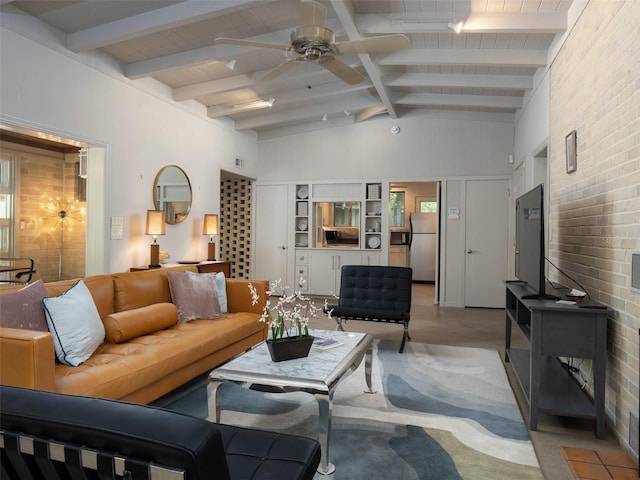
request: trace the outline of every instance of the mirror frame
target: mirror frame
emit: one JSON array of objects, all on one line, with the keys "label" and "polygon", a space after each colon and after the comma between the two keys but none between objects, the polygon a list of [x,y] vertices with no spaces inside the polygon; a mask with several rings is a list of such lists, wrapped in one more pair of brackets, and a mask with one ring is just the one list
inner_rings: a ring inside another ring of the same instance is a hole
[{"label": "mirror frame", "polygon": [[[153,191],[152,193],[154,206],[156,210],[165,210],[165,220],[168,225],[176,225],[186,220],[190,212],[193,199],[193,193],[190,180],[185,171],[180,167],[176,165],[164,165],[158,172],[155,177],[153,187]],[[189,190],[189,197],[187,209],[183,216],[180,220],[170,219],[166,217],[166,209],[161,207],[161,203],[158,197],[158,188],[162,174],[172,168],[176,168],[186,181],[186,184]]]}]

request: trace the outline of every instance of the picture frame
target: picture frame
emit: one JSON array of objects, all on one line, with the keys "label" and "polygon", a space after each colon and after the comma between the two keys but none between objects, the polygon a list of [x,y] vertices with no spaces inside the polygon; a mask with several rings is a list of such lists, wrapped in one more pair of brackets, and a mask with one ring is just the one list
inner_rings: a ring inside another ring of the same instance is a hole
[{"label": "picture frame", "polygon": [[577,133],[575,129],[565,137],[566,157],[566,172],[569,174],[577,170]]}]

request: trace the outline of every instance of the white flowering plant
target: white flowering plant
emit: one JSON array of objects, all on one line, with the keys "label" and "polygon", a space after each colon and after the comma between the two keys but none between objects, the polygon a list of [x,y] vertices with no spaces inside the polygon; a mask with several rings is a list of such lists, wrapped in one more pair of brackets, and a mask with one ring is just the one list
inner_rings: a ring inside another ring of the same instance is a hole
[{"label": "white flowering plant", "polygon": [[[309,336],[308,323],[311,318],[323,309],[315,305],[311,298],[303,295],[301,289],[306,281],[301,277],[298,281],[298,290],[291,291],[288,286],[284,286],[280,280],[271,283],[270,290],[266,292],[268,297],[259,321],[269,323],[270,335],[270,340],[302,336]],[[255,287],[250,282],[249,287],[252,299],[252,305],[256,305],[260,299]],[[272,297],[277,298],[274,306]]]}]

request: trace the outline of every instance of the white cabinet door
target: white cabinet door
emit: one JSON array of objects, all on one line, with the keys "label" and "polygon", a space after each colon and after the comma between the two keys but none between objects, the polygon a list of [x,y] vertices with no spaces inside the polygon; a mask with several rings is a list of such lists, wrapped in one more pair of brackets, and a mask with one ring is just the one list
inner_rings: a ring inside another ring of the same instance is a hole
[{"label": "white cabinet door", "polygon": [[331,251],[314,250],[310,253],[309,260],[309,293],[320,295],[330,295],[339,293],[341,267],[345,265],[360,265],[368,259],[366,254],[359,250],[355,251]]},{"label": "white cabinet door", "polygon": [[381,265],[382,254],[379,252],[365,252],[367,253],[363,253],[362,264],[365,265]]},{"label": "white cabinet door", "polygon": [[309,256],[309,293],[320,295],[326,295],[337,294],[336,287],[336,273],[337,269],[336,262],[336,255],[330,251],[312,251]]}]

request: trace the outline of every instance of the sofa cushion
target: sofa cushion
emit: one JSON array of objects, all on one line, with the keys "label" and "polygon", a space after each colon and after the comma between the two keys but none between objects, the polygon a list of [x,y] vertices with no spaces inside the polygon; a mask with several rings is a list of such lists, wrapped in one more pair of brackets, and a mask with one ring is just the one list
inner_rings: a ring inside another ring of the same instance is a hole
[{"label": "sofa cushion", "polygon": [[112,343],[121,343],[140,336],[145,335],[168,328],[176,323],[178,318],[178,309],[173,303],[159,303],[136,309],[114,313],[104,318],[103,322],[105,329],[105,341]]},{"label": "sofa cushion", "polygon": [[[114,312],[114,283],[111,275],[105,274],[101,275],[95,275],[82,278],[83,282],[90,292],[99,314],[100,318],[104,318],[107,315]],[[77,283],[78,279],[69,279],[52,282],[46,282],[45,287],[49,297],[59,296],[72,287]]]},{"label": "sofa cushion", "polygon": [[188,275],[183,272],[167,272],[172,299],[178,310],[178,324],[185,323],[195,319],[214,319],[222,316],[217,292],[215,276],[197,275]]},{"label": "sofa cushion", "polygon": [[56,355],[59,360],[66,365],[77,366],[88,359],[104,340],[105,330],[90,292],[81,279],[73,287],[58,297],[48,297],[43,299],[44,307],[48,325],[53,336]]},{"label": "sofa cushion", "polygon": [[42,300],[47,296],[47,292],[41,279],[17,291],[0,295],[0,327],[18,328],[41,331],[48,331],[48,328],[43,307]]},{"label": "sofa cushion", "polygon": [[223,272],[209,273],[201,273],[203,274],[187,271],[187,275],[207,275],[211,276],[215,278],[216,285],[216,289],[218,296],[220,307],[221,312],[225,314],[228,313],[228,306],[226,288],[226,280],[225,276]]}]

